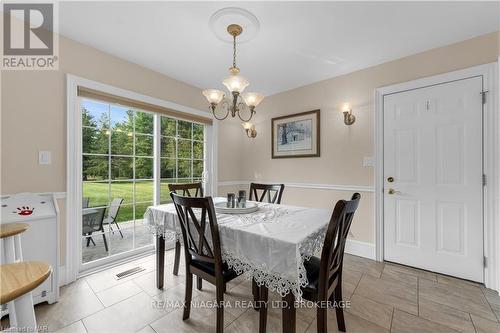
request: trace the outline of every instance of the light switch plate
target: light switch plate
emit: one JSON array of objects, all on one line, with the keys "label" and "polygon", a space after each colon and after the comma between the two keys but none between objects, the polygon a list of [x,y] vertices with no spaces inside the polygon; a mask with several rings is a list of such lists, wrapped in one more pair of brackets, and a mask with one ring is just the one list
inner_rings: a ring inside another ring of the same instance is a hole
[{"label": "light switch plate", "polygon": [[42,165],[50,165],[51,163],[51,151],[39,151],[39,164]]},{"label": "light switch plate", "polygon": [[363,160],[363,167],[373,167],[375,166],[375,162],[373,157],[364,157]]}]

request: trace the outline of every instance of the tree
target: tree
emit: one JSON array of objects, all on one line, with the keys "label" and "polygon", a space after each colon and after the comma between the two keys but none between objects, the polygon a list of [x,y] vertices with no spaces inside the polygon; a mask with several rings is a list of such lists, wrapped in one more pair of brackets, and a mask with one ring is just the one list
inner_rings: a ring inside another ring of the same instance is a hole
[{"label": "tree", "polygon": [[288,135],[287,128],[287,123],[284,123],[280,125],[279,126],[281,133],[281,144],[284,145],[288,143],[287,138],[287,133]]}]

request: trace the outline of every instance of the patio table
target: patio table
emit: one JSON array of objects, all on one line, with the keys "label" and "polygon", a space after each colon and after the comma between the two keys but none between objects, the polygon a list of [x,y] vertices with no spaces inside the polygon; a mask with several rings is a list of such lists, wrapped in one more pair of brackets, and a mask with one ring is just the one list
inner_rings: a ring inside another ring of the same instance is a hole
[{"label": "patio table", "polygon": [[[240,274],[246,272],[260,285],[264,285],[270,290],[278,292],[290,305],[295,299],[301,300],[302,296],[301,287],[308,285],[304,262],[321,249],[331,215],[330,210],[264,203],[258,202],[259,210],[253,213],[240,215],[217,213],[217,221],[219,229],[222,255],[223,261],[231,268]],[[164,274],[164,260],[165,240],[175,241],[181,238],[181,231],[174,205],[169,204],[148,207],[144,215],[144,222],[156,236],[157,242],[157,287],[162,289]],[[295,313],[293,309],[284,309],[283,318],[284,330],[289,331],[295,327]],[[215,197],[214,203],[226,201],[226,198]]]}]

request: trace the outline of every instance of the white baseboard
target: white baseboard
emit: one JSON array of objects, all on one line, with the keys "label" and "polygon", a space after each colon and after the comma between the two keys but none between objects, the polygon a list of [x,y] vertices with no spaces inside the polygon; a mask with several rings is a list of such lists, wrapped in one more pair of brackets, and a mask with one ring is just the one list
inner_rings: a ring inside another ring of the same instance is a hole
[{"label": "white baseboard", "polygon": [[345,249],[345,253],[346,253],[366,258],[374,260],[376,259],[376,249],[375,244],[348,239],[346,241]]}]

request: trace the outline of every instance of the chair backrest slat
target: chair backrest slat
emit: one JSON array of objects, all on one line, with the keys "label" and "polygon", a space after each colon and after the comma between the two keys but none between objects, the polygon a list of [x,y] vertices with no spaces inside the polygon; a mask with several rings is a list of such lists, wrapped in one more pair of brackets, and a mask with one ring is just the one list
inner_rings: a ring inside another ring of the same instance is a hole
[{"label": "chair backrest slat", "polygon": [[342,267],[344,254],[345,244],[354,215],[359,205],[360,197],[360,193],[354,193],[350,201],[341,200],[337,202],[330,220],[325,238],[321,257],[319,281],[319,293],[326,293],[331,291],[331,285],[342,271]]},{"label": "chair backrest slat", "polygon": [[216,271],[222,272],[222,261],[219,232],[213,202],[211,197],[205,197],[201,198],[195,197],[181,196],[172,191],[170,194],[176,209],[181,227],[185,251],[189,254],[186,263],[188,264],[191,258],[215,264]]},{"label": "chair backrest slat", "polygon": [[[169,190],[170,192],[179,193],[182,191],[182,196],[189,197],[202,197],[204,196],[203,191],[203,187],[201,182],[197,182],[195,183],[188,183],[172,184],[168,184]],[[192,190],[194,193],[194,195],[192,195]]]},{"label": "chair backrest slat", "polygon": [[[249,200],[256,200],[263,203],[265,197],[267,197],[267,202],[270,203],[281,204],[282,195],[284,190],[284,184],[266,184],[250,183],[250,193]],[[262,191],[259,197],[258,191]],[[273,192],[272,198],[271,196],[271,192]]]}]

